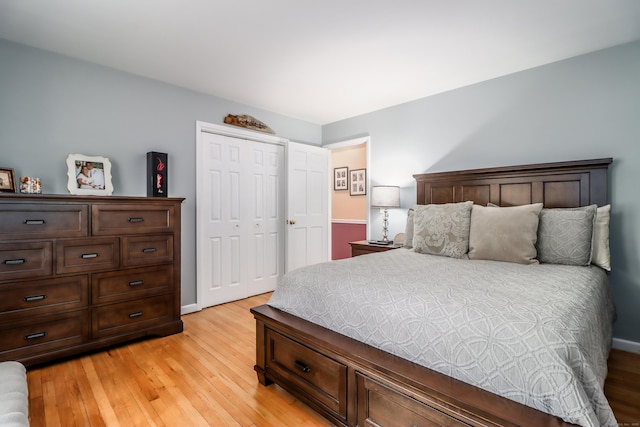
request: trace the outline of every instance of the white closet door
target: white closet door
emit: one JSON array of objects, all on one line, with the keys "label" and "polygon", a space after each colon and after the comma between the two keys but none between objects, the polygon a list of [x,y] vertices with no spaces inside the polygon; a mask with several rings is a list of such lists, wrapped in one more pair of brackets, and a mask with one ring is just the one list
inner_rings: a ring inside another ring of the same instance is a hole
[{"label": "white closet door", "polygon": [[199,178],[198,219],[198,299],[201,308],[239,299],[273,290],[284,271],[284,149],[282,145],[264,143],[238,138],[203,132],[200,139],[199,170],[197,174]]},{"label": "white closet door", "polygon": [[249,200],[247,213],[248,217],[247,222],[250,233],[248,245],[249,250],[247,258],[248,276],[247,282],[248,286],[247,296],[263,293],[274,290],[279,277],[284,273],[284,196],[283,192],[284,184],[284,146],[255,142],[250,142],[250,187],[247,192]]}]

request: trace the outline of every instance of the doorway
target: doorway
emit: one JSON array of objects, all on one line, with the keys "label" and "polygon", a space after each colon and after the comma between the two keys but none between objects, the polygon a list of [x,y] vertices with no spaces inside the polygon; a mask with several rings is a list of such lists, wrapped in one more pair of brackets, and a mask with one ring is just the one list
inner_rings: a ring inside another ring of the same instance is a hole
[{"label": "doorway", "polygon": [[[332,179],[331,188],[331,260],[347,258],[351,256],[351,249],[349,242],[367,240],[368,206],[369,181],[367,168],[369,153],[369,137],[362,137],[324,146],[331,150],[331,175]],[[355,188],[357,181],[352,181],[352,174],[364,178],[364,188]]]}]

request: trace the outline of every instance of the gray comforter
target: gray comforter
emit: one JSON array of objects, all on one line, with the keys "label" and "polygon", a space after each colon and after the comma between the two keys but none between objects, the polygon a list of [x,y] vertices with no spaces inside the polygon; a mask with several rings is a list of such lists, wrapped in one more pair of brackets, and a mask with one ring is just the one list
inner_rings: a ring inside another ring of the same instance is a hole
[{"label": "gray comforter", "polygon": [[491,261],[463,260],[420,254],[404,249],[390,251],[305,267],[286,274],[269,301],[269,305],[429,368],[582,426],[613,426],[617,424],[603,391],[611,339],[614,309],[606,274],[597,267],[577,267],[545,264],[525,265]]}]

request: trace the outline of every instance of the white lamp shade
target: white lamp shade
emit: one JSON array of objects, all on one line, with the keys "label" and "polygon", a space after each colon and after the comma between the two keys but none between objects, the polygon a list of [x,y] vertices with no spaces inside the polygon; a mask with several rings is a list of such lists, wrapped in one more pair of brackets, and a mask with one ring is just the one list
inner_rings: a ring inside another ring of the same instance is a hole
[{"label": "white lamp shade", "polygon": [[371,206],[381,208],[396,208],[400,207],[400,186],[373,186],[371,194]]}]

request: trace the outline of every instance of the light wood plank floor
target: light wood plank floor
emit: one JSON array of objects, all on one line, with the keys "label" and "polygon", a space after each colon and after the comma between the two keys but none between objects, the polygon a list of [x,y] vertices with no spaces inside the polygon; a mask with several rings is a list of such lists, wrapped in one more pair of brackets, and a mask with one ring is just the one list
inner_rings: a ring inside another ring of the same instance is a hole
[{"label": "light wood plank floor", "polygon": [[[167,337],[150,339],[28,370],[30,417],[32,427],[113,426],[247,426],[330,426],[326,421],[277,386],[260,386],[253,368],[255,355],[255,324],[248,308],[267,302],[268,294],[214,307],[183,317],[185,332]],[[610,360],[610,373],[605,389],[621,426],[640,425],[640,355],[613,350]]]}]

